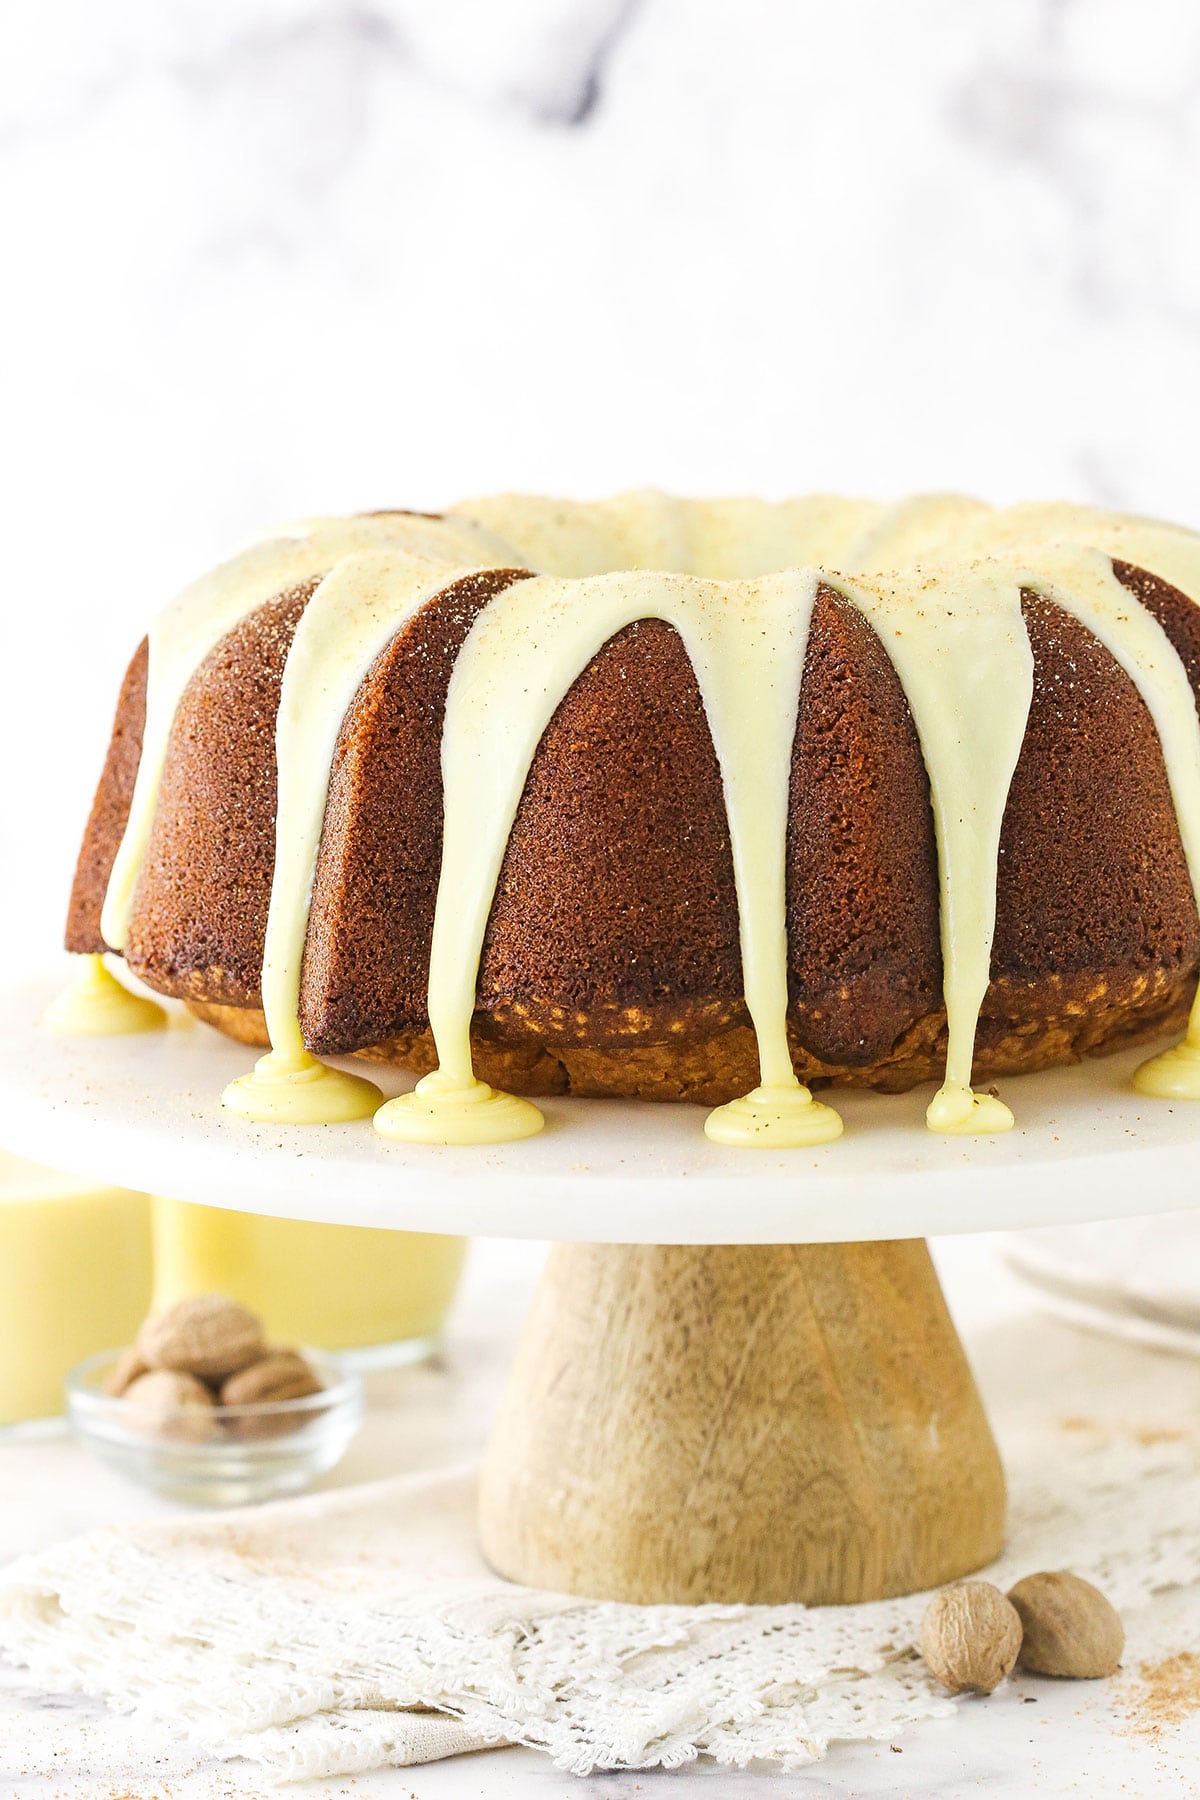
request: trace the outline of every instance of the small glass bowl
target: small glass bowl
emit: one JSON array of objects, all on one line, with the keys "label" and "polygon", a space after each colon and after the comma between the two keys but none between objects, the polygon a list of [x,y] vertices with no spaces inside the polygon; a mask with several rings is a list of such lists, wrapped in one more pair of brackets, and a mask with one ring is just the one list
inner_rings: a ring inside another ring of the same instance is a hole
[{"label": "small glass bowl", "polygon": [[108,1464],[161,1493],[192,1504],[237,1506],[299,1491],[339,1462],[360,1427],[363,1414],[363,1381],[327,1355],[305,1349],[304,1356],[325,1384],[320,1392],[297,1399],[210,1408],[181,1408],[171,1436],[153,1433],[128,1399],[104,1394],[103,1381],[123,1351],[105,1351],[84,1360],[66,1377],[67,1418],[79,1439]]}]

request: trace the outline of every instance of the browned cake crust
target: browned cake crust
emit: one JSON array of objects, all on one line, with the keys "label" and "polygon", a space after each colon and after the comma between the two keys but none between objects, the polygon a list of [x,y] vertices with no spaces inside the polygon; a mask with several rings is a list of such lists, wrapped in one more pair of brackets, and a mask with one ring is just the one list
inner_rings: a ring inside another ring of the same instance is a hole
[{"label": "browned cake crust", "polygon": [[336,748],[311,908],[311,923],[303,970],[300,1010],[304,1034],[327,1051],[359,1048],[426,1024],[426,980],[440,867],[442,826],[441,741],[447,691],[460,648],[482,606],[528,572],[492,569],[456,582],[437,596],[380,656],[346,717]]},{"label": "browned cake crust", "polygon": [[[742,996],[736,901],[720,774],[694,674],[672,627],[643,620],[607,643],[559,707],[539,745],[501,872],[482,959],[474,1034],[480,1076],[523,1092],[617,1093],[718,1103],[754,1085],[757,1055]],[[1023,601],[1035,664],[1034,701],[1003,824],[992,982],[979,1022],[976,1080],[1032,1069],[1140,1041],[1184,1021],[1200,956],[1200,930],[1158,738],[1134,684],[1083,626],[1040,595]],[[811,623],[793,762],[788,838],[789,1022],[798,1074],[896,1090],[939,1077],[945,1052],[935,838],[921,749],[899,680],[867,621],[830,589],[821,588]],[[357,1051],[425,1071],[433,1062],[425,989],[442,839],[440,740],[447,687],[458,650],[480,606],[523,571],[487,571],[454,584],[412,620],[377,661],[345,719],[335,757],[302,979],[301,1022],[316,1052]],[[146,862],[138,884],[127,956],[140,977],[246,1042],[265,1043],[258,986],[273,858],[274,721],[286,652],[313,583],[260,608],[219,644],[194,677],[179,707]],[[128,805],[144,695],[134,659],[76,882],[71,948],[98,948],[98,906]],[[1200,611],[1158,579],[1117,564],[1118,573],[1163,624],[1200,692]]]},{"label": "browned cake crust", "polygon": [[276,773],[274,730],[284,665],[298,621],[317,583],[315,579],[283,594],[245,619],[216,645],[182,695],[170,737],[157,808],[136,889],[125,955],[132,970],[160,992],[237,1006],[258,997],[273,862]]},{"label": "browned cake crust", "polygon": [[145,719],[148,645],[144,639],[134,654],[122,682],[111,739],[82,842],[70,897],[65,937],[66,948],[73,953],[96,954],[106,949],[100,930],[100,914],[116,854],[127,820],[140,757]]}]

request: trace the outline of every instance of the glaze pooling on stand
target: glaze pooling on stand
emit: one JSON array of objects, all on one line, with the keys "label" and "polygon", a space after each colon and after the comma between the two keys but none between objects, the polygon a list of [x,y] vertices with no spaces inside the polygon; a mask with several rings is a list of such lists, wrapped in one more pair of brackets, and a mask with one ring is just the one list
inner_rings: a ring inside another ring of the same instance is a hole
[{"label": "glaze pooling on stand", "polygon": [[46,1011],[40,1022],[43,1029],[63,1036],[125,1035],[163,1029],[169,1024],[163,1008],[147,998],[130,992],[110,973],[99,954],[79,957],[79,966],[72,980]]},{"label": "glaze pooling on stand", "polygon": [[1146,1061],[1136,1071],[1133,1083],[1135,1089],[1149,1097],[1172,1100],[1200,1100],[1200,1001],[1193,1007],[1186,1038],[1180,1043]]},{"label": "glaze pooling on stand", "polygon": [[[1074,506],[1025,506],[998,512],[956,495],[919,496],[890,507],[835,497],[687,502],[646,491],[591,505],[506,495],[471,502],[441,519],[395,513],[309,522],[247,551],[187,591],[152,630],[145,738],[128,824],[113,869],[101,923],[108,942],[123,944],[176,704],[205,655],[244,617],[285,590],[323,576],[302,615],[285,665],[276,737],[279,787],[275,863],[261,983],[272,1051],[225,1096],[234,1110],[279,1121],[361,1117],[377,1108],[378,1089],[314,1060],[297,1021],[304,946],[330,774],[342,723],[374,661],[435,596],[471,576],[510,574],[477,611],[450,676],[442,741],[444,840],[429,972],[429,1013],[440,1065],[416,1090],[375,1113],[380,1134],[428,1142],[485,1142],[533,1134],[543,1123],[537,1107],[475,1079],[470,1033],[484,938],[505,851],[539,741],[568,692],[606,643],[638,620],[664,620],[679,634],[696,675],[720,771],[732,852],[745,999],[758,1044],[760,1085],[709,1115],[705,1130],[719,1143],[776,1145],[823,1142],[842,1129],[837,1113],[814,1101],[793,1070],[787,1035],[786,843],[793,744],[812,604],[823,582],[865,618],[889,657],[910,706],[929,780],[937,845],[947,1049],[945,1081],[927,1113],[930,1128],[950,1133],[1007,1130],[1013,1117],[996,1097],[971,1092],[972,1051],[990,972],[1001,823],[1033,696],[1033,660],[1021,610],[1022,592],[1039,591],[1098,637],[1139,688],[1159,736],[1194,889],[1200,892],[1200,726],[1187,674],[1165,631],[1112,570],[1116,557],[1200,599],[1200,538],[1173,526]],[[1143,1091],[1200,1097],[1200,1001],[1184,1045],[1144,1066],[1137,1080]]]}]

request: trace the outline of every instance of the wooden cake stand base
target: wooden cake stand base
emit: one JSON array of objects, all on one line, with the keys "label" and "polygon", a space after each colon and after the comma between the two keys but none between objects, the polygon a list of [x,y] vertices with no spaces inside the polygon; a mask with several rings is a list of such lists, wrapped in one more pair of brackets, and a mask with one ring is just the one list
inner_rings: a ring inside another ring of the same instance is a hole
[{"label": "wooden cake stand base", "polygon": [[1000,1552],[1004,1520],[1004,1476],[983,1409],[923,1240],[808,1246],[555,1245],[531,1310],[484,1464],[479,1522],[485,1555],[499,1572],[522,1583],[600,1598],[643,1603],[859,1602],[931,1587],[975,1570]]}]

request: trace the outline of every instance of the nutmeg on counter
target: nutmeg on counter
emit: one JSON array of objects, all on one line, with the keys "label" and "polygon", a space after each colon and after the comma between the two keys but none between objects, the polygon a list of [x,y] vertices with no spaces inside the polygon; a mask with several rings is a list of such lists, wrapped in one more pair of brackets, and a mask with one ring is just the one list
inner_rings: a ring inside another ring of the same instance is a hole
[{"label": "nutmeg on counter", "polygon": [[937,1681],[953,1692],[992,1692],[1013,1670],[1021,1647],[1021,1620],[1012,1602],[990,1583],[970,1579],[953,1585],[934,1595],[921,1622],[920,1644],[925,1663]]},{"label": "nutmeg on counter", "polygon": [[1031,1672],[1074,1679],[1096,1679],[1111,1675],[1118,1669],[1124,1647],[1124,1629],[1119,1616],[1105,1595],[1081,1577],[1065,1571],[1046,1571],[1026,1576],[1009,1591],[1008,1599],[1020,1617],[1022,1628],[1020,1663]]},{"label": "nutmeg on counter", "polygon": [[1085,1579],[1065,1571],[1043,1571],[1024,1577],[1005,1595],[990,1583],[979,1580],[958,1582],[932,1596],[921,1626],[920,1645],[926,1666],[937,1681],[952,1692],[991,1692],[1019,1663],[1029,1672],[1076,1679],[1093,1679],[1111,1675],[1119,1668],[1125,1633],[1119,1616],[1107,1598]]}]

